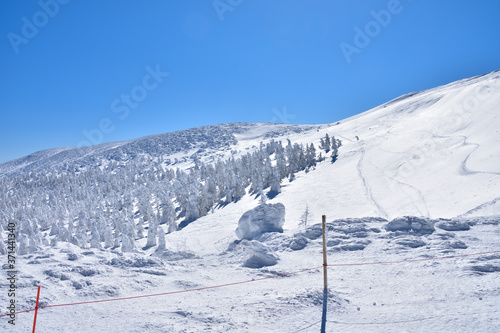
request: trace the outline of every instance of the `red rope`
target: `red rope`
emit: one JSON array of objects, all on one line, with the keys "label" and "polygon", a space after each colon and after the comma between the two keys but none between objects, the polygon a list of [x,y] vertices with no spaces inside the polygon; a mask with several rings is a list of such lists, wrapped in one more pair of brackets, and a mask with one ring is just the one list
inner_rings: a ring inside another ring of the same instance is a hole
[{"label": "red rope", "polygon": [[350,266],[374,265],[387,264],[404,263],[413,262],[432,261],[446,259],[465,257],[472,256],[483,255],[487,254],[500,253],[500,251],[489,251],[491,252],[486,252],[470,254],[456,255],[440,257],[427,258],[419,259],[413,259],[396,261],[378,262],[362,263],[340,264],[330,264],[327,266],[331,267]]},{"label": "red rope", "polygon": [[[80,302],[74,303],[59,304],[43,306],[39,306],[38,309],[66,306],[78,305],[94,303],[98,303],[116,301],[159,296],[191,292],[224,287],[253,282],[269,279],[287,276],[317,269],[321,268],[322,266],[310,268],[288,273],[266,277],[243,281],[235,282],[224,284],[183,290],[161,293],[145,295],[134,296],[118,298],[102,300]],[[16,314],[34,311],[36,309],[32,309],[12,313]],[[11,314],[6,314],[4,315],[0,315],[0,317],[7,316]]]},{"label": "red rope", "polygon": [[[318,269],[323,267],[323,265],[317,267],[304,269],[288,273],[259,278],[255,279],[229,283],[211,286],[182,290],[146,295],[142,295],[118,298],[102,300],[87,301],[83,302],[39,306],[38,309],[87,304],[108,302],[142,298],[160,296],[191,292],[237,285],[281,277],[297,274]],[[456,258],[474,256],[498,253],[500,253],[500,251],[490,251],[486,252],[439,257],[416,259],[394,261],[378,262],[357,263],[343,264],[328,264],[327,267],[357,266],[389,264],[431,261]],[[37,309],[32,309],[12,313],[17,314],[34,311]],[[8,316],[12,314],[3,314],[5,315],[0,315],[0,317]]]}]

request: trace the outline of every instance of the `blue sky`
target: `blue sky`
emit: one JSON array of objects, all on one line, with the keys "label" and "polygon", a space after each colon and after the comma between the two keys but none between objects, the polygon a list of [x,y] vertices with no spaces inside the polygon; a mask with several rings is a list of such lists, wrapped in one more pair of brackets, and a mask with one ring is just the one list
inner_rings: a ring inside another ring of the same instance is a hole
[{"label": "blue sky", "polygon": [[104,1],[52,0],[30,1],[6,0],[0,3],[0,59],[2,68],[0,110],[0,163],[43,149],[124,140],[205,125],[232,122],[285,122],[294,124],[327,123],[337,121],[369,109],[405,93],[430,88],[456,80],[500,69],[500,1],[494,0],[399,0],[348,1],[344,0],[208,0],[146,1],[114,0]]}]

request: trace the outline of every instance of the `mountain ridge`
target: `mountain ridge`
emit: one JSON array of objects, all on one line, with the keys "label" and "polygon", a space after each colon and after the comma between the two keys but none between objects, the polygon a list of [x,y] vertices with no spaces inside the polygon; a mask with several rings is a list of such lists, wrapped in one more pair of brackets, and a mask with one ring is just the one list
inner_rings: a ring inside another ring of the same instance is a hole
[{"label": "mountain ridge", "polygon": [[[20,158],[0,164],[0,176],[10,175],[32,171],[37,171],[62,165],[69,163],[89,163],[98,160],[107,160],[124,161],[142,154],[149,154],[152,158],[184,152],[184,157],[192,154],[194,150],[207,149],[218,150],[226,149],[232,144],[234,145],[237,141],[234,135],[241,133],[253,127],[260,126],[268,126],[275,130],[290,131],[300,131],[305,128],[310,128],[314,125],[297,125],[262,123],[237,122],[203,126],[177,131],[146,136],[135,139],[105,143],[93,146],[81,147],[52,148],[36,152]],[[279,131],[274,133],[270,130],[267,137],[279,136]]]},{"label": "mountain ridge", "polygon": [[[263,126],[269,126],[279,130],[273,135],[271,128],[263,138],[278,137],[283,134],[283,129],[293,132],[292,127],[297,131],[302,131],[331,126],[340,122],[314,125],[303,125],[260,123],[237,122],[203,126],[171,132],[149,135],[135,139],[105,143],[93,146],[79,147],[68,147],[54,148],[38,151],[20,158],[5,162],[0,164],[0,177],[33,171],[38,171],[49,168],[58,168],[73,170],[72,164],[79,163],[83,164],[98,163],[107,160],[123,161],[141,154],[147,154],[154,158],[164,155],[170,155],[181,152],[186,152],[183,157],[188,157],[198,143],[209,138],[214,142],[205,142],[206,146],[200,149],[209,148],[214,150],[227,148],[238,143],[234,135],[254,127]],[[342,123],[349,122],[394,105],[408,102],[408,100],[422,98],[427,94],[438,93],[444,90],[449,90],[466,85],[471,85],[486,79],[500,79],[500,70],[459,80],[433,88],[407,93],[371,109],[340,121]],[[429,106],[439,101],[439,99],[427,101]],[[416,110],[423,105],[412,106]]]}]

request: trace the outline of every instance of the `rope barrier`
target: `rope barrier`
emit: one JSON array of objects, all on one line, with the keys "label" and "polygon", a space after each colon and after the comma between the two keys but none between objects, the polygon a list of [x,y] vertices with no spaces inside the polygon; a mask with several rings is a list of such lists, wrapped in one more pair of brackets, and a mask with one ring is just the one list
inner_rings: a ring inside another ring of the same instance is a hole
[{"label": "rope barrier", "polygon": [[[42,309],[46,308],[67,306],[97,303],[116,301],[160,296],[168,295],[191,292],[224,287],[253,282],[282,277],[290,275],[302,273],[308,271],[315,270],[320,268],[323,266],[317,266],[319,267],[310,268],[288,273],[276,275],[260,278],[217,285],[197,288],[167,292],[154,294],[133,296],[128,297],[116,298],[112,299],[89,301],[72,303],[49,305],[43,306],[39,306],[38,309]],[[35,311],[35,309],[31,309],[12,313],[13,314],[25,313],[28,312]],[[0,317],[8,316],[11,314],[3,314],[5,315],[0,315]]]},{"label": "rope barrier", "polygon": [[471,254],[455,255],[439,257],[425,258],[394,261],[376,262],[362,263],[340,264],[328,264],[329,267],[356,266],[371,265],[391,264],[404,263],[418,262],[427,261],[433,261],[447,259],[466,257],[498,253],[500,253],[500,251],[491,251],[487,252],[475,253]]},{"label": "rope barrier", "polygon": [[[303,273],[309,271],[316,270],[324,267],[324,265],[305,269],[292,272],[254,279],[204,287],[189,289],[160,293],[117,298],[111,299],[88,301],[72,303],[58,304],[42,306],[38,306],[38,310],[48,308],[68,306],[98,303],[144,298],[169,295],[192,292],[225,287],[271,279]],[[448,259],[500,253],[500,251],[491,251],[487,252],[483,252],[470,254],[455,255],[438,257],[392,261],[376,262],[357,263],[337,264],[329,264],[325,266],[332,267],[359,266],[392,264],[420,262],[427,261],[432,261]],[[12,313],[0,315],[0,317],[9,316],[13,314],[19,314],[34,311],[37,309],[29,309]]]}]

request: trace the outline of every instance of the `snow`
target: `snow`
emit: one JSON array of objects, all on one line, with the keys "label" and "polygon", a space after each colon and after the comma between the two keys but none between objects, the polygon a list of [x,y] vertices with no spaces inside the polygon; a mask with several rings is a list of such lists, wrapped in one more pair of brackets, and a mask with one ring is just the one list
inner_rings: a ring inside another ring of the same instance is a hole
[{"label": "snow", "polygon": [[283,225],[285,221],[285,206],[279,202],[275,204],[262,204],[251,210],[245,212],[238,222],[238,227],[235,232],[237,237],[240,239],[245,239],[250,240],[260,238],[264,233],[271,232],[283,232]]},{"label": "snow", "polygon": [[244,260],[242,266],[252,268],[261,268],[267,266],[272,266],[277,264],[278,259],[270,250],[267,246],[260,242],[256,240],[248,240],[244,239],[237,245],[244,253]]},{"label": "snow", "polygon": [[[26,158],[0,165],[2,177],[19,177],[32,170],[54,172],[74,163],[88,169],[113,160],[126,163],[121,154],[179,159],[176,165],[186,169],[192,165],[191,154],[202,148],[201,160],[237,157],[272,139],[315,144],[327,133],[343,140],[337,161],[332,164],[328,158],[307,172],[298,172],[294,181],[282,180],[280,193],[268,201],[265,207],[283,207],[287,214],[281,224],[281,213],[271,214],[275,233],[259,222],[258,240],[239,240],[235,232],[243,215],[258,209],[260,199],[255,193],[247,194],[237,201],[215,207],[212,212],[188,224],[181,230],[166,234],[166,226],[159,225],[159,247],[145,248],[147,238],[125,241],[128,252],[107,248],[84,248],[62,240],[28,255],[17,253],[16,302],[18,311],[35,308],[36,286],[41,285],[41,306],[158,294],[162,295],[109,302],[42,308],[38,314],[36,332],[319,332],[322,307],[322,248],[320,216],[327,215],[327,238],[329,295],[327,332],[494,332],[500,330],[500,252],[500,179],[499,140],[500,72],[494,73],[403,96],[338,124],[297,126],[264,124],[230,124],[198,129],[188,132],[198,138],[183,144],[186,133],[146,137],[137,142],[118,143],[73,151],[69,148],[38,153]],[[15,326],[9,325],[5,317],[0,318],[0,332],[26,332],[32,329],[33,312],[17,314]],[[6,313],[8,279],[0,280],[0,314]],[[53,240],[59,232],[68,232],[68,220],[63,227],[39,231],[45,240]],[[238,235],[249,235],[255,218],[243,218],[247,230]],[[308,226],[301,225],[301,218],[307,206],[309,211]],[[6,240],[5,222],[1,221],[1,239]],[[16,195],[15,189],[1,189],[5,195]],[[259,280],[311,268],[300,273]],[[23,241],[25,248],[30,246],[29,237]],[[7,258],[1,255],[4,271]],[[219,135],[221,140],[204,140]],[[170,141],[174,146],[163,149]],[[232,284],[211,289],[198,289]]]},{"label": "snow", "polygon": [[435,229],[433,224],[428,220],[424,218],[413,217],[409,216],[405,216],[403,217],[397,218],[389,222],[385,227],[386,230],[394,232],[400,231],[403,232],[410,232],[413,234],[420,234],[418,235],[427,234],[432,234]]},{"label": "snow", "polygon": [[[327,327],[329,331],[346,331],[353,332],[448,331],[453,328],[463,331],[486,332],[495,331],[500,322],[496,313],[500,304],[498,287],[500,254],[488,254],[453,259],[381,265],[341,266],[334,265],[418,259],[483,252],[498,248],[499,220],[468,220],[472,225],[470,230],[450,232],[437,229],[433,234],[418,236],[392,233],[383,229],[387,221],[371,218],[328,221],[328,250],[329,270],[330,301]],[[298,236],[291,232],[268,234],[271,238],[261,241],[269,249],[274,248],[280,258],[276,265],[259,269],[242,267],[242,258],[235,252],[217,251],[211,254],[174,261],[166,261],[153,257],[142,254],[84,250],[69,243],[62,243],[40,255],[24,256],[20,263],[21,279],[18,301],[28,308],[32,308],[37,284],[42,285],[42,305],[68,303],[161,293],[256,279],[322,265],[321,238],[304,228]],[[312,324],[305,332],[318,332],[321,314],[322,273],[319,269],[290,276],[201,291],[103,303],[88,304],[40,309],[37,332],[67,331],[126,332],[172,331],[179,332],[217,331],[260,332],[294,332]],[[19,314],[14,332],[28,331],[31,327],[33,313]],[[306,248],[296,251],[286,250],[287,240],[310,235]],[[414,236],[426,245],[414,248],[403,242]],[[453,248],[451,241],[462,241],[469,249]],[[178,232],[189,239],[191,225]],[[3,320],[0,327],[13,331]]]}]

